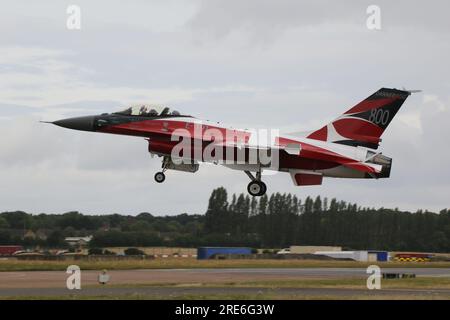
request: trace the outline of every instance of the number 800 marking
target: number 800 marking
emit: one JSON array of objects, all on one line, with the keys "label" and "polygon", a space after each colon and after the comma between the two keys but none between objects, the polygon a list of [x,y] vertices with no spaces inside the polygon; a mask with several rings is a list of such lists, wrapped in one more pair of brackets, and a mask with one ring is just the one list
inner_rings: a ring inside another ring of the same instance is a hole
[{"label": "number 800 marking", "polygon": [[390,117],[389,110],[377,109],[371,109],[370,118],[369,116],[369,121],[374,123],[378,125],[380,124],[382,125],[386,125],[388,122]]}]

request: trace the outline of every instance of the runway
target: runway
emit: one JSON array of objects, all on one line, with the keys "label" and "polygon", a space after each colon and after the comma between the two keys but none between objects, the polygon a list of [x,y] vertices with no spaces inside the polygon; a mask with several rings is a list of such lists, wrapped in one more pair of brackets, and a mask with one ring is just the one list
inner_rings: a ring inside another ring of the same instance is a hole
[{"label": "runway", "polygon": [[[108,272],[111,279],[110,284],[172,284],[195,283],[215,283],[247,281],[276,280],[302,279],[309,278],[334,278],[367,277],[366,269],[362,268],[241,268],[237,269],[221,268],[211,268],[209,269],[150,269],[128,270],[113,270]],[[65,285],[68,274],[63,271],[26,271],[22,272],[0,272],[0,289],[11,288],[57,288]],[[419,276],[450,277],[450,268],[383,268],[381,272],[394,273],[413,273]],[[83,285],[96,285],[100,271],[88,270],[81,272]]]},{"label": "runway", "polygon": [[[215,269],[211,268],[209,269],[180,269],[160,270],[175,273],[179,272],[190,273],[197,273],[222,274],[226,273],[229,274],[253,274],[276,275],[280,276],[287,275],[303,277],[308,276],[323,276],[327,277],[346,276],[366,276],[367,274],[365,268],[250,268],[228,269],[223,268],[221,269]],[[388,273],[415,273],[416,275],[427,276],[446,276],[450,277],[450,268],[384,268],[380,271]]]},{"label": "runway", "polygon": [[[219,295],[223,294],[262,295],[267,294],[305,296],[354,296],[369,297],[375,293],[368,290],[342,288],[252,288],[239,287],[239,283],[255,281],[278,281],[310,279],[345,279],[360,278],[363,283],[368,276],[365,268],[241,268],[237,269],[221,268],[209,269],[151,269],[129,270],[115,270],[109,271],[110,283],[103,287],[98,287],[98,276],[101,272],[91,270],[81,271],[82,290],[67,290],[66,285],[66,280],[69,275],[63,271],[0,272],[0,297],[41,296],[60,296],[64,297],[79,296],[102,296],[111,297],[140,295],[166,297],[168,298],[181,295]],[[450,268],[384,268],[381,272],[394,273],[413,273],[418,277],[450,277]],[[376,295],[393,295],[409,296],[418,295],[446,297],[450,298],[450,289],[423,290],[412,289],[377,290]],[[234,286],[223,287],[232,282]],[[206,283],[209,287],[203,287]]]},{"label": "runway", "polygon": [[[282,280],[312,278],[330,278],[367,277],[366,269],[360,268],[241,268],[237,269],[221,268],[211,268],[209,269],[150,269],[128,270],[114,270],[108,272],[111,279],[110,284],[158,284],[209,283],[215,283],[247,281],[276,280]],[[26,271],[22,272],[0,272],[0,289],[11,288],[57,288],[65,285],[68,275],[63,271]],[[384,268],[381,272],[408,273],[413,273],[419,276],[450,277],[450,268]],[[81,272],[83,285],[96,285],[100,271],[87,270]]]}]

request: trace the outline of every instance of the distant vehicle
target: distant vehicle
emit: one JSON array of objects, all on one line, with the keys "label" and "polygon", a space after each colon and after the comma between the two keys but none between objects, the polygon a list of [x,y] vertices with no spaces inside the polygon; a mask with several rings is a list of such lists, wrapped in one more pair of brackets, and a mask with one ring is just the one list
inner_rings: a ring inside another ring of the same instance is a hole
[{"label": "distant vehicle", "polygon": [[23,250],[23,247],[19,245],[7,245],[5,246],[0,246],[0,256],[7,256],[14,255],[15,253]]},{"label": "distant vehicle", "polygon": [[[199,169],[199,162],[207,162],[222,165],[232,169],[244,171],[251,181],[246,189],[253,196],[263,196],[268,188],[261,178],[262,170],[272,170],[290,173],[293,183],[298,186],[321,185],[323,177],[377,179],[390,177],[392,159],[377,151],[382,135],[407,98],[413,91],[382,88],[329,123],[312,132],[297,132],[267,137],[267,132],[258,134],[257,130],[236,129],[223,126],[216,122],[204,121],[163,106],[144,104],[131,106],[117,112],[58,120],[50,123],[63,127],[77,130],[146,137],[149,152],[162,157],[162,170],[154,175],[155,182],[162,183],[165,179],[165,171],[169,169],[194,173]],[[282,106],[275,105],[273,116],[282,111]],[[290,115],[298,119],[302,118],[301,109],[295,114]]]},{"label": "distant vehicle", "polygon": [[289,248],[285,248],[277,252],[277,254],[290,254],[291,252]]},{"label": "distant vehicle", "polygon": [[14,253],[13,255],[16,256],[43,256],[43,254],[39,252],[33,252],[25,250],[21,251],[19,251]]},{"label": "distant vehicle", "polygon": [[30,253],[29,251],[25,250],[21,250],[14,252],[13,255],[19,255],[23,254]]},{"label": "distant vehicle", "polygon": [[79,252],[76,252],[68,250],[60,250],[55,254],[58,256],[65,255],[63,256],[79,255],[83,253]]}]

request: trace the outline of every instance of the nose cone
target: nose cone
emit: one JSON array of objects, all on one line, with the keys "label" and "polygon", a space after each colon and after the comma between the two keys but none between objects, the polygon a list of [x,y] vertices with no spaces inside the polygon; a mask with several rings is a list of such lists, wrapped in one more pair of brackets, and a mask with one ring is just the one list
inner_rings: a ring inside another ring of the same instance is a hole
[{"label": "nose cone", "polygon": [[54,121],[53,124],[66,128],[77,130],[88,131],[93,131],[94,129],[94,116],[85,116],[81,117],[77,117],[59,120],[58,121]]}]

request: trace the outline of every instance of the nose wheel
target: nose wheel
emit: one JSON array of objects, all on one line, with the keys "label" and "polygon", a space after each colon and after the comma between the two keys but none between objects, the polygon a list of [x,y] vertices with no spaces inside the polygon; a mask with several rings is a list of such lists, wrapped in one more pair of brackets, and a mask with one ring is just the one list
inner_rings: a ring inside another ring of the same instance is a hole
[{"label": "nose wheel", "polygon": [[165,176],[164,172],[157,172],[154,176],[154,178],[157,183],[160,183],[164,182],[165,178]]},{"label": "nose wheel", "polygon": [[167,167],[170,161],[170,157],[166,156],[163,157],[162,166],[162,171],[155,173],[154,178],[154,179],[157,183],[161,183],[165,181],[165,173],[164,173],[167,169]]}]

